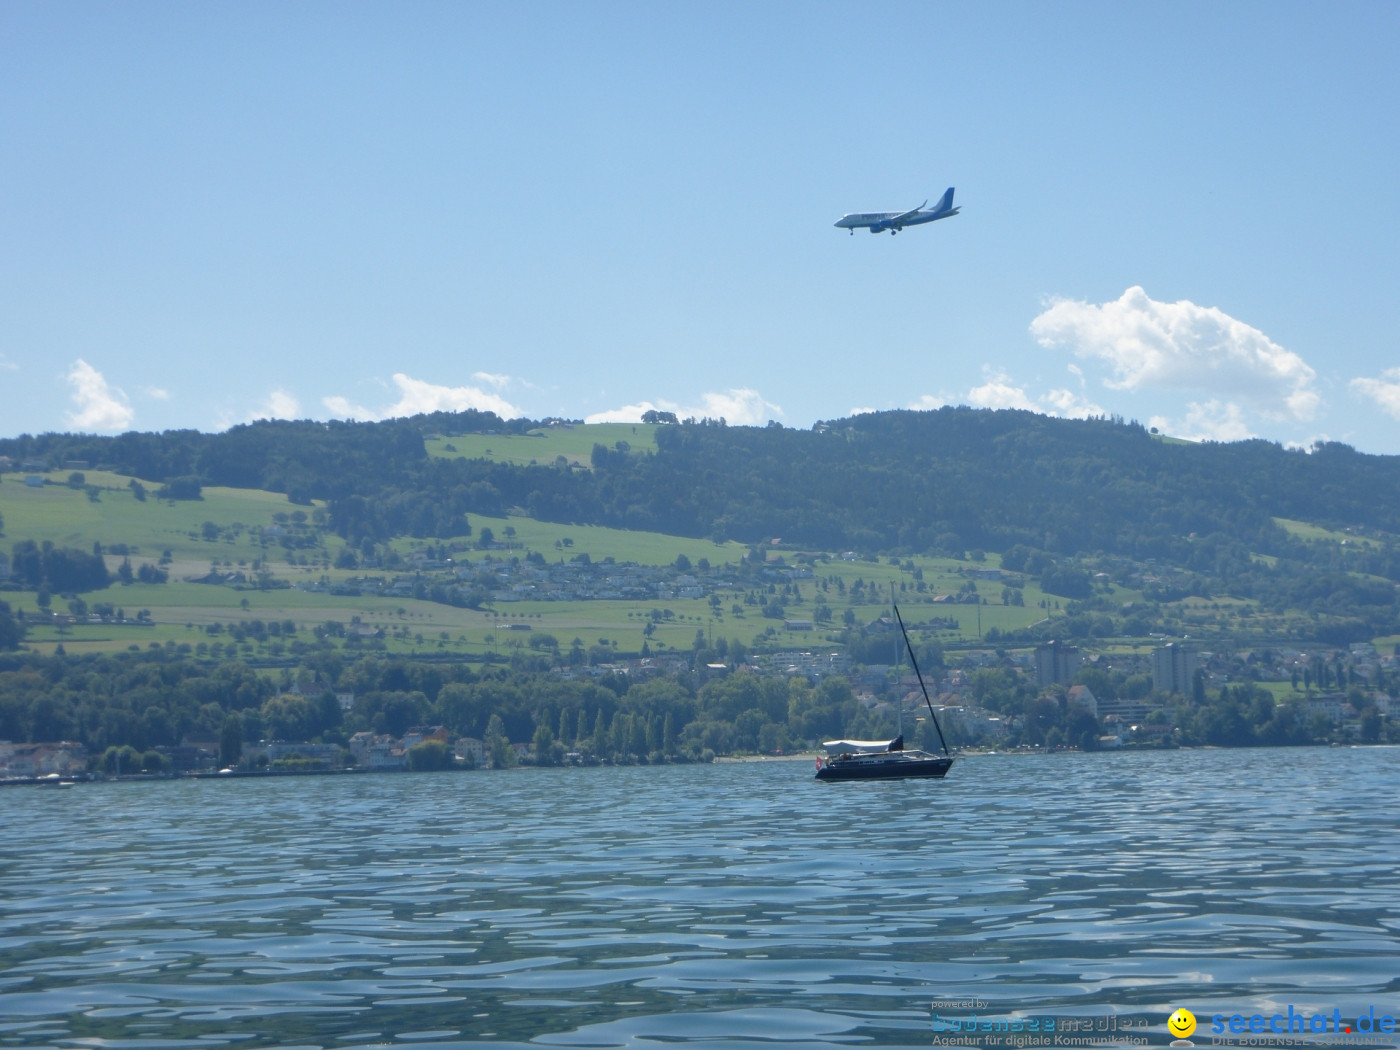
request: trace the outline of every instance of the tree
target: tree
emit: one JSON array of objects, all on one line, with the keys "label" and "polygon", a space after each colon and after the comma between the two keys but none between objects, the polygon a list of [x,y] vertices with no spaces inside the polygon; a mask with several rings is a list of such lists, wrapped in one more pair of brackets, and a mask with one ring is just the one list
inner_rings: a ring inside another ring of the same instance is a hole
[{"label": "tree", "polygon": [[32,539],[15,543],[11,568],[12,574],[15,578],[33,588],[45,586],[52,591],[67,592],[82,592],[107,588],[111,581],[102,556],[74,548],[57,547],[50,540],[37,545]]},{"label": "tree", "polygon": [[202,500],[201,482],[197,476],[189,475],[170,478],[158,491],[158,497],[174,500]]},{"label": "tree", "polygon": [[1379,742],[1382,724],[1382,719],[1375,705],[1368,705],[1360,713],[1360,738],[1363,743],[1374,744]]},{"label": "tree", "polygon": [[533,738],[533,749],[537,765],[546,766],[554,765],[554,752],[556,741],[554,733],[547,722],[542,721],[536,729]]},{"label": "tree", "polygon": [[413,771],[431,771],[452,768],[453,758],[444,741],[429,738],[410,748],[408,754],[409,769]]},{"label": "tree", "polygon": [[107,747],[99,762],[99,767],[103,773],[116,776],[134,775],[140,771],[142,762],[142,754],[130,745],[114,746]]},{"label": "tree", "polygon": [[493,768],[508,768],[515,765],[514,751],[506,734],[504,724],[499,714],[492,714],[489,720],[483,742]]},{"label": "tree", "polygon": [[0,600],[0,651],[17,649],[24,636],[25,628],[13,615],[8,603]]},{"label": "tree", "polygon": [[219,744],[220,764],[222,768],[236,767],[241,760],[244,731],[244,721],[237,712],[231,712],[224,719],[220,732]]}]

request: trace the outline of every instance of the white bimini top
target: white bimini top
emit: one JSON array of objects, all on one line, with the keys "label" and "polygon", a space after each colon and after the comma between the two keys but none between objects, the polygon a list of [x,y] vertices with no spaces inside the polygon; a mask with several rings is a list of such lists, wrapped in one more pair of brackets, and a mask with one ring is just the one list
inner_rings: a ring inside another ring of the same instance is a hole
[{"label": "white bimini top", "polygon": [[823,742],[823,746],[831,753],[866,753],[885,752],[889,750],[893,740],[874,741],[848,740],[835,740]]}]

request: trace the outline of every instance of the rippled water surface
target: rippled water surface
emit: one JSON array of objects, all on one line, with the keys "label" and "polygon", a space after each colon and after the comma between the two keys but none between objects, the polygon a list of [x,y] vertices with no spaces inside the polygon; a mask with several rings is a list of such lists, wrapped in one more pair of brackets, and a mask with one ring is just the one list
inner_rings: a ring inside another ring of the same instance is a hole
[{"label": "rippled water surface", "polygon": [[1400,749],[1370,748],[962,758],[945,782],[817,783],[805,763],[729,763],[700,767],[550,770],[111,784],[0,791],[0,1046],[308,1046],[500,1044],[605,1047],[663,1043],[930,1046],[931,1001],[981,999],[988,1014],[1135,1018],[1165,1044],[1164,1017],[1181,1004],[1201,1014],[1271,1011],[1276,1005],[1400,1014]]}]

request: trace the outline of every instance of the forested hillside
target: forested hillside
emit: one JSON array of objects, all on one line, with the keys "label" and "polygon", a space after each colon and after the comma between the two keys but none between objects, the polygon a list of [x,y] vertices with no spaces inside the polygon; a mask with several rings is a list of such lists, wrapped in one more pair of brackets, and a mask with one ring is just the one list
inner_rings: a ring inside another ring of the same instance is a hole
[{"label": "forested hillside", "polygon": [[445,537],[459,534],[465,513],[495,515],[519,507],[540,520],[604,525],[750,542],[774,537],[823,549],[851,548],[873,552],[1004,550],[1020,545],[1061,556],[1094,552],[1186,563],[1196,554],[1192,539],[1216,535],[1260,553],[1289,556],[1298,547],[1273,517],[1400,534],[1400,458],[1364,455],[1334,442],[1305,453],[1262,441],[1193,445],[1159,439],[1138,424],[1112,420],[1060,420],[1024,412],[948,409],[866,414],[807,429],[732,427],[708,420],[658,428],[655,454],[597,446],[589,470],[562,464],[515,465],[482,459],[429,457],[425,435],[522,432],[538,425],[528,420],[504,421],[486,412],[444,413],[379,423],[259,422],[214,435],[187,431],[105,437],[49,435],[0,440],[0,455],[56,465],[76,460],[153,481],[263,488],[286,493],[293,502],[327,498],[334,529],[353,542],[402,535]]}]

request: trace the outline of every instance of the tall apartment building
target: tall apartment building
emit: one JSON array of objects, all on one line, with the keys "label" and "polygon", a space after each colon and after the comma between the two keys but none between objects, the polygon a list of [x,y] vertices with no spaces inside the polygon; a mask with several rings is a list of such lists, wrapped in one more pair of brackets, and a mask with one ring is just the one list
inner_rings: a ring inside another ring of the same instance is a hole
[{"label": "tall apartment building", "polygon": [[1152,674],[1154,690],[1167,693],[1178,693],[1184,696],[1191,696],[1193,679],[1197,668],[1196,654],[1178,643],[1170,643],[1154,650],[1152,656]]},{"label": "tall apartment building", "polygon": [[1082,655],[1077,647],[1064,645],[1055,639],[1036,648],[1035,653],[1035,662],[1038,685],[1042,687],[1056,683],[1069,683],[1077,672],[1082,662]]}]

